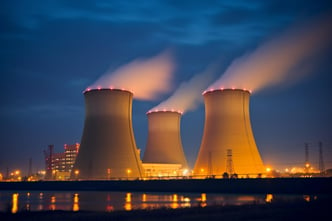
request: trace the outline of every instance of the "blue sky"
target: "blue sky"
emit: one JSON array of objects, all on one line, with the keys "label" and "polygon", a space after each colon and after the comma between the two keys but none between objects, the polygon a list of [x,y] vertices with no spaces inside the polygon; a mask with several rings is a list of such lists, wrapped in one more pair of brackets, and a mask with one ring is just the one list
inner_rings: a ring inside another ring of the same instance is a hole
[{"label": "blue sky", "polygon": [[[253,51],[262,44],[288,29],[325,14],[332,14],[330,1],[281,1],[277,0],[265,1],[170,1],[94,1],[6,0],[0,2],[0,71],[1,75],[0,88],[1,99],[0,114],[0,172],[4,172],[8,166],[11,169],[28,167],[28,159],[32,157],[34,170],[44,168],[43,151],[50,144],[54,144],[56,151],[62,151],[64,144],[80,142],[84,120],[84,103],[82,91],[110,69],[115,69],[138,58],[149,58],[167,49],[172,51],[176,67],[172,83],[175,90],[182,82],[190,80],[195,74],[200,73],[213,62],[218,62],[220,68],[216,74],[215,80],[221,76],[234,59]],[[318,158],[318,141],[323,141],[325,166],[332,169],[332,92],[332,84],[331,43],[322,53],[314,57],[315,61],[307,76],[295,82],[283,82],[253,94],[251,98],[251,119],[256,141],[265,164],[281,169],[293,165],[301,166],[304,162],[304,143],[309,142],[310,159],[317,168]],[[204,106],[202,103],[194,110],[189,111],[183,115],[181,129],[183,146],[190,165],[193,165],[200,145],[204,123]],[[137,146],[144,151],[147,134],[147,119],[145,113],[171,95],[171,91],[152,101],[135,100],[133,104],[133,124]]]}]

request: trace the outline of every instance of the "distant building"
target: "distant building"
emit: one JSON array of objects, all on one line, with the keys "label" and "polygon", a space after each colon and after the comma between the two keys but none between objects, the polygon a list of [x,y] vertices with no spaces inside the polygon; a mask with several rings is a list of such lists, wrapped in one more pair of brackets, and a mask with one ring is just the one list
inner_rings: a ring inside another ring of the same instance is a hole
[{"label": "distant building", "polygon": [[65,144],[64,147],[64,152],[56,153],[53,152],[53,145],[50,145],[48,151],[45,151],[46,176],[45,177],[46,179],[59,180],[65,180],[69,179],[70,175],[71,172],[77,156],[79,150],[80,144],[76,143],[76,144],[69,145]]},{"label": "distant building", "polygon": [[149,179],[174,179],[186,177],[191,175],[189,170],[187,168],[183,168],[182,164],[173,164],[153,163],[143,163],[144,173],[144,178]]}]

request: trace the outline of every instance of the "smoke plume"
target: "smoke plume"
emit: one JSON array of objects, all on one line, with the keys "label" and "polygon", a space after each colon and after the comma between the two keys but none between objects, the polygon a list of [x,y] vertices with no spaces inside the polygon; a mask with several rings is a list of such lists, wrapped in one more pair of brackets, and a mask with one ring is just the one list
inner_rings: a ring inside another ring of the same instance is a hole
[{"label": "smoke plume", "polygon": [[199,103],[203,101],[202,92],[213,80],[213,74],[215,73],[216,67],[215,65],[210,65],[206,70],[201,73],[194,76],[187,82],[182,83],[179,87],[169,98],[153,108],[149,111],[153,111],[170,110],[177,111],[183,113],[196,108]]},{"label": "smoke plume", "polygon": [[172,87],[171,81],[173,76],[173,71],[175,67],[173,60],[169,52],[164,52],[152,58],[144,60],[140,59],[135,60],[126,65],[120,67],[114,71],[108,72],[102,76],[94,83],[87,89],[107,88],[122,89],[127,90],[133,92],[134,99],[147,100],[151,100],[156,99],[159,95],[170,91]]},{"label": "smoke plume", "polygon": [[[216,82],[211,85],[208,89],[227,88],[237,88],[257,91],[269,86],[284,82],[293,81],[302,77],[311,71],[307,67],[314,67],[314,56],[321,52],[331,42],[332,36],[332,28],[331,17],[305,24],[305,25],[287,32],[283,35],[273,39],[272,41],[267,42],[256,49],[253,53],[245,55],[232,62],[225,72]],[[305,72],[303,67],[306,67]]]}]

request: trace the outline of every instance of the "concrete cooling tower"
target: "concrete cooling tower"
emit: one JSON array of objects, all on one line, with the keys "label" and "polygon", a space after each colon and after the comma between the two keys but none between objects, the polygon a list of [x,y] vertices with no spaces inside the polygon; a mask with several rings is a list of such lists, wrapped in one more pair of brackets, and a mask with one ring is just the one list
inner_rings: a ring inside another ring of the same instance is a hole
[{"label": "concrete cooling tower", "polygon": [[176,111],[150,111],[147,113],[148,121],[148,136],[147,143],[143,159],[143,163],[151,163],[174,164],[181,164],[183,169],[187,167],[187,162],[183,150],[180,133],[180,125],[181,113]]},{"label": "concrete cooling tower", "polygon": [[138,149],[137,149],[134,137],[132,125],[132,102],[133,94],[129,91],[114,89],[96,89],[92,90],[88,90],[84,92],[85,99],[86,113],[83,132],[80,149],[71,176],[72,178],[89,179],[133,178],[137,178],[142,177],[143,171]]},{"label": "concrete cooling tower", "polygon": [[251,127],[249,109],[249,104],[250,92],[245,90],[235,89],[220,89],[203,92],[205,104],[205,123],[203,136],[197,160],[195,164],[194,171],[195,175],[209,176],[214,175],[222,175],[225,171],[229,174],[238,174],[239,177],[255,177],[265,172],[261,158],[255,142]]}]

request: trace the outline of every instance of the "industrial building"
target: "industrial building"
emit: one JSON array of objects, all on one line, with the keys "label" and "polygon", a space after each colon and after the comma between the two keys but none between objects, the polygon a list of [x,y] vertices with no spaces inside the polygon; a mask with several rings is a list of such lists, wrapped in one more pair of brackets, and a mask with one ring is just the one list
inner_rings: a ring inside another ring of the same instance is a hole
[{"label": "industrial building", "polygon": [[256,145],[251,126],[249,110],[249,106],[250,92],[246,90],[236,89],[219,89],[217,90],[211,90],[203,92],[205,105],[205,122],[203,136],[200,148],[194,169],[194,174],[201,177],[212,176],[221,176],[225,173],[230,174],[236,174],[240,177],[256,177],[265,173],[264,166],[258,149]]},{"label": "industrial building", "polygon": [[170,111],[165,110],[161,111],[150,111],[147,113],[148,121],[148,137],[146,146],[143,158],[143,162],[146,163],[174,164],[180,164],[183,168],[187,168],[187,163],[186,158],[183,151],[182,143],[180,133],[180,125],[181,113],[177,111]]},{"label": "industrial building", "polygon": [[82,137],[80,150],[75,163],[71,176],[72,179],[103,179],[122,178],[133,179],[142,178],[143,174],[143,170],[142,163],[139,156],[139,151],[136,146],[132,125],[132,104],[133,94],[129,91],[117,89],[93,89],[84,91],[86,112],[85,117],[84,128]]},{"label": "industrial building", "polygon": [[159,178],[164,177],[168,178],[181,176],[185,174],[188,169],[187,161],[183,149],[180,132],[180,122],[182,114],[180,111],[170,110],[166,110],[159,111],[155,110],[147,112],[148,122],[148,137],[143,159],[144,176],[148,178],[159,177]]},{"label": "industrial building", "polygon": [[46,179],[59,180],[66,180],[70,178],[70,174],[72,170],[74,164],[78,153],[79,151],[80,145],[81,144],[78,143],[70,145],[65,144],[64,147],[64,152],[60,152],[56,153],[54,151],[54,147],[53,145],[49,145],[48,151],[44,151],[45,159],[46,174],[45,177]]}]

